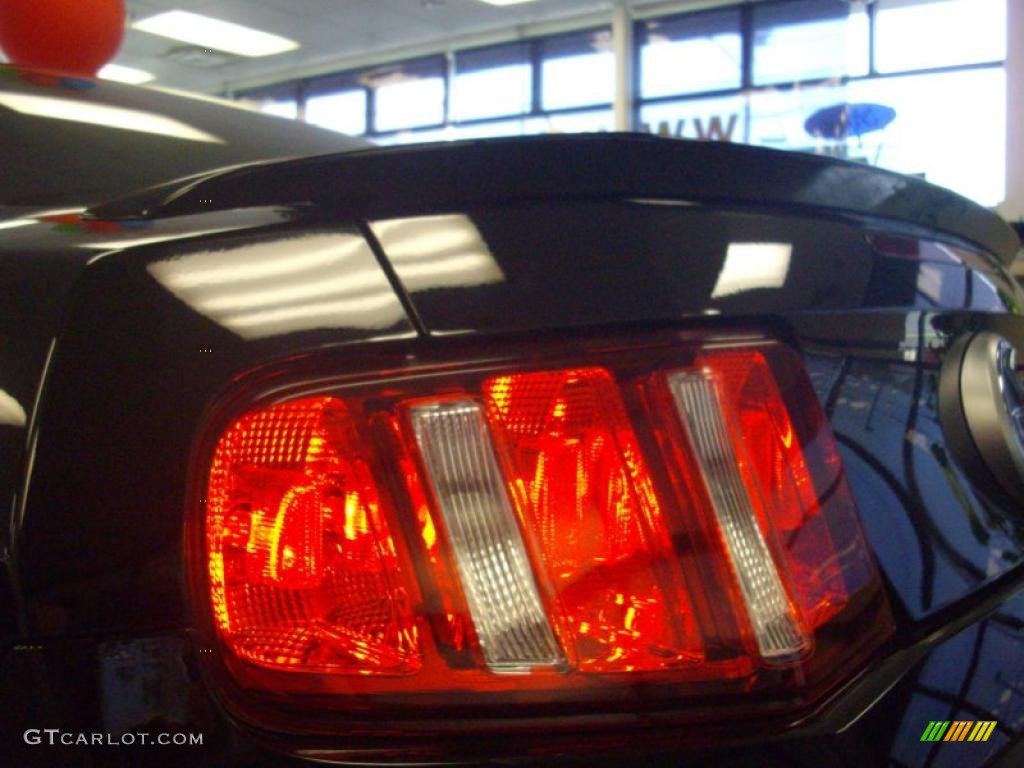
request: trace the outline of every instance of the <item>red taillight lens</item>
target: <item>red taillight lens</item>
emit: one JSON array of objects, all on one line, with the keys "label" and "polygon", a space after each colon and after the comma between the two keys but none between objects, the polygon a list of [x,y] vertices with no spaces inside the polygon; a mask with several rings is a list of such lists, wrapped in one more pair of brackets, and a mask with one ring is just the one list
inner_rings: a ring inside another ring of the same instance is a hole
[{"label": "red taillight lens", "polygon": [[380,700],[392,708],[440,710],[473,701],[501,707],[559,701],[577,706],[683,706],[691,696],[817,696],[848,674],[890,631],[891,621],[824,416],[797,357],[781,345],[768,342],[701,346],[665,337],[640,344],[597,345],[583,353],[537,351],[497,363],[417,367],[317,386],[317,393],[249,411],[230,424],[213,447],[205,517],[205,588],[225,662],[241,686],[280,694],[316,694],[319,706],[358,709]]},{"label": "red taillight lens", "polygon": [[689,601],[677,573],[662,573],[673,561],[670,538],[646,463],[614,380],[607,369],[593,367],[559,371],[505,375],[487,380],[482,387],[488,418],[496,432],[495,438],[508,459],[507,477],[520,518],[537,543],[545,577],[552,588],[580,671],[600,672],[667,669],[703,659],[703,650]]},{"label": "red taillight lens", "polygon": [[415,673],[422,665],[409,598],[390,529],[380,510],[380,498],[343,403],[334,398],[311,398],[279,405],[249,414],[235,422],[219,441],[213,459],[206,517],[210,593],[216,625],[224,641],[238,657],[267,668],[338,673],[399,675]]}]

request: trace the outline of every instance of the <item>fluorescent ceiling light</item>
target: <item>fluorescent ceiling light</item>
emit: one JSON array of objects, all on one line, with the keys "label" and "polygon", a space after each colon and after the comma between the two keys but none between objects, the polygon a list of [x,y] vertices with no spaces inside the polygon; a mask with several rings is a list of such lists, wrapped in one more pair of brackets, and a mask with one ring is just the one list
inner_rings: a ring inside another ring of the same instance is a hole
[{"label": "fluorescent ceiling light", "polygon": [[76,100],[48,96],[0,91],[0,105],[26,115],[95,125],[144,133],[160,135],[186,140],[213,143],[224,143],[223,139],[172,118],[150,112]]},{"label": "fluorescent ceiling light", "polygon": [[133,22],[133,29],[188,43],[205,48],[214,49],[246,57],[258,57],[279,54],[300,48],[298,43],[286,38],[210,17],[181,10],[173,10]]},{"label": "fluorescent ceiling light", "polygon": [[98,77],[102,79],[135,85],[149,82],[154,80],[155,76],[149,72],[135,68],[114,64],[107,64],[99,70]]}]

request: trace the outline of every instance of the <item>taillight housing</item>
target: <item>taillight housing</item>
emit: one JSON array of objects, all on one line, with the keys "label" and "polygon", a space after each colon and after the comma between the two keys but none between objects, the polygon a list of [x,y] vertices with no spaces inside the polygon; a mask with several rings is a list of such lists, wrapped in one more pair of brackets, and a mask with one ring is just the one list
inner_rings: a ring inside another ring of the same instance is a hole
[{"label": "taillight housing", "polygon": [[289,722],[295,730],[332,731],[332,718],[411,718],[449,728],[455,712],[463,729],[479,718],[673,711],[707,720],[718,713],[799,711],[857,673],[893,630],[891,618],[826,419],[797,355],[784,344],[756,336],[733,335],[711,340],[664,333],[643,338],[509,344],[485,357],[459,347],[443,356],[402,358],[333,374],[288,368],[275,376],[272,396],[255,395],[221,412],[203,458],[199,514],[194,517],[196,596],[214,643],[223,686],[243,710],[247,702],[315,713]]}]

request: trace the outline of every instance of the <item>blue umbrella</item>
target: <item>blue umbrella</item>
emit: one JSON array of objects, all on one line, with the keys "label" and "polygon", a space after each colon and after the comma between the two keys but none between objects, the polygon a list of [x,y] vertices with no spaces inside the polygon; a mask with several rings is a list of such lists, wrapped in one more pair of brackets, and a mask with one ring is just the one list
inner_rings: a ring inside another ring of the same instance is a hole
[{"label": "blue umbrella", "polygon": [[884,105],[868,103],[842,103],[818,110],[805,121],[805,129],[810,136],[817,137],[844,139],[851,135],[857,137],[885,128],[896,118],[896,110]]}]

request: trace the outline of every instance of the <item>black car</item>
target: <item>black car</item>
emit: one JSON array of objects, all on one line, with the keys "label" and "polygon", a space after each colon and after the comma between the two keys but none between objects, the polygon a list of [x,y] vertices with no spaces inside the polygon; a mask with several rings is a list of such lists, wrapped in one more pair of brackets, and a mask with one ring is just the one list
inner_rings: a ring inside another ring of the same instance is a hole
[{"label": "black car", "polygon": [[1020,243],[995,214],[922,181],[823,157],[632,135],[551,136],[384,149],[203,101],[7,68],[1,81],[0,269],[4,288],[0,330],[0,487],[10,501],[0,591],[4,763],[14,765],[188,764],[217,766],[295,763],[898,766],[1020,765],[1024,749],[1024,394],[1014,354],[1024,349],[1024,295],[1005,271]]}]

